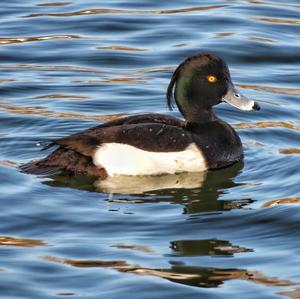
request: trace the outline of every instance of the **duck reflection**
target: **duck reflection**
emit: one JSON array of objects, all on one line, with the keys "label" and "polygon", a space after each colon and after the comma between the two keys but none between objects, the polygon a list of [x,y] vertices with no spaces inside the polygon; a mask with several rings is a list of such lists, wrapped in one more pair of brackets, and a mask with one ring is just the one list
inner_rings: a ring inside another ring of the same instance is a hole
[{"label": "duck reflection", "polygon": [[199,172],[195,173],[184,173],[164,175],[148,176],[124,176],[126,175],[110,177],[104,180],[97,180],[94,184],[97,190],[103,192],[107,193],[124,194],[133,194],[156,193],[162,190],[179,189],[193,189],[201,187],[206,178],[207,172]]},{"label": "duck reflection", "polygon": [[234,182],[235,177],[242,171],[243,163],[241,162],[230,167],[218,170],[199,173],[184,173],[171,175],[151,176],[117,176],[108,178],[104,181],[97,178],[84,175],[72,175],[65,173],[57,174],[51,177],[51,180],[44,181],[45,184],[57,187],[68,187],[111,194],[108,201],[119,203],[142,203],[169,202],[183,205],[183,212],[188,214],[192,213],[222,211],[240,208],[252,202],[252,199],[232,200],[219,200],[219,197],[231,188],[243,184]]},{"label": "duck reflection", "polygon": [[120,272],[128,272],[143,275],[151,275],[166,279],[173,282],[196,287],[215,288],[223,284],[227,281],[234,280],[242,280],[266,286],[276,286],[280,287],[297,285],[296,283],[291,281],[265,275],[263,273],[256,271],[252,271],[245,269],[229,268],[201,267],[187,266],[183,264],[181,265],[171,265],[171,269],[159,269],[139,268],[135,268],[130,270],[126,269],[121,270]]},{"label": "duck reflection", "polygon": [[[170,244],[173,259],[169,261],[169,267],[159,268],[144,267],[138,264],[133,264],[123,259],[111,260],[71,259],[63,258],[55,256],[44,256],[43,259],[48,261],[71,266],[77,268],[104,268],[113,269],[122,273],[131,273],[137,275],[146,275],[158,277],[172,282],[195,287],[208,288],[216,288],[231,280],[241,280],[262,285],[266,287],[286,287],[299,286],[300,283],[266,275],[262,272],[240,268],[228,268],[196,266],[187,265],[179,258],[185,256],[226,256],[231,257],[236,254],[241,254],[254,251],[252,249],[234,245],[230,242],[226,240],[210,239],[202,239],[200,240],[183,240],[171,241]],[[110,246],[122,250],[129,250],[141,252],[146,256],[154,259],[163,257],[160,253],[147,246],[123,244],[117,244]],[[166,258],[171,255],[162,255]]]},{"label": "duck reflection", "polygon": [[248,252],[252,252],[254,250],[234,245],[232,245],[229,241],[225,240],[211,239],[205,239],[203,240],[179,240],[170,242],[170,247],[177,255],[184,256],[225,256],[232,257],[236,253]]},{"label": "duck reflection", "polygon": [[67,265],[78,268],[107,268],[116,270],[123,273],[130,273],[138,275],[147,275],[159,277],[173,282],[190,286],[208,288],[216,288],[228,281],[233,280],[241,280],[266,286],[288,287],[297,285],[297,283],[292,281],[268,276],[260,272],[251,270],[235,268],[198,267],[185,265],[184,263],[180,263],[170,262],[170,268],[151,268],[130,264],[123,260],[90,260],[66,259],[54,256],[45,256],[41,258],[49,261]]}]

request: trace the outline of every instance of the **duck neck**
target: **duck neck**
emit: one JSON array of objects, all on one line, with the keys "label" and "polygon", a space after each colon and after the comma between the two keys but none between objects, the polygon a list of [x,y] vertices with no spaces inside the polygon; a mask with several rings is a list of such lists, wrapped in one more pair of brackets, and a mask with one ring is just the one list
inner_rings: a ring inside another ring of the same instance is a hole
[{"label": "duck neck", "polygon": [[216,117],[212,109],[211,108],[207,109],[202,108],[197,111],[198,110],[193,110],[192,113],[191,113],[186,116],[187,122],[197,124],[202,124],[210,122],[215,120],[216,118]]},{"label": "duck neck", "polygon": [[186,120],[186,122],[188,125],[189,126],[195,127],[202,126],[217,119],[217,118],[212,108],[207,108],[200,107],[197,109],[194,108],[194,109],[187,111],[183,111],[181,108],[180,111],[182,113]]}]

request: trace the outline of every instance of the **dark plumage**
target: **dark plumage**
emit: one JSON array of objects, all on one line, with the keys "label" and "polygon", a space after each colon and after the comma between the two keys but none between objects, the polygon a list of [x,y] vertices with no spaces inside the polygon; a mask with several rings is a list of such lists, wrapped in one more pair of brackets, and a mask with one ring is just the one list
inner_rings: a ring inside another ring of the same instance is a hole
[{"label": "dark plumage", "polygon": [[[126,144],[147,152],[171,153],[184,151],[190,145],[195,144],[204,158],[207,169],[213,169],[227,166],[243,158],[241,141],[232,127],[215,116],[211,107],[221,102],[225,101],[244,110],[258,109],[258,105],[237,93],[232,84],[228,68],[223,60],[213,54],[200,54],[186,59],[175,71],[171,79],[167,92],[168,107],[172,108],[173,96],[179,109],[186,121],[168,115],[152,114],[136,115],[105,123],[95,127],[51,142],[47,148],[54,146],[59,147],[48,156],[38,161],[33,161],[21,166],[23,172],[35,174],[47,174],[62,170],[99,176],[104,178],[108,175],[107,170],[104,166],[95,166],[95,152],[104,144]],[[126,156],[122,157],[126,162]]]}]

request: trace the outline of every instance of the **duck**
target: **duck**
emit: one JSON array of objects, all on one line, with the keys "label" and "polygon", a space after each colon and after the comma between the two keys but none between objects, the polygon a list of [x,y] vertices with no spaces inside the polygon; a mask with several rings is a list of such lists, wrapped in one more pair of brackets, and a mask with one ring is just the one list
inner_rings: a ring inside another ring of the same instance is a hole
[{"label": "duck", "polygon": [[232,82],[228,66],[223,59],[213,53],[199,53],[186,59],[175,69],[168,86],[166,96],[168,108],[172,111],[175,103],[184,119],[169,115],[152,113],[133,115],[113,120],[65,137],[50,141],[43,149],[56,148],[47,156],[39,160],[31,161],[21,165],[22,172],[38,175],[45,175],[62,171],[75,174],[80,173],[99,177],[103,179],[121,175],[133,176],[175,174],[189,172],[200,172],[227,167],[243,159],[243,147],[240,138],[235,130],[227,123],[216,116],[213,107],[223,102],[245,111],[256,111],[261,110],[259,104],[253,100],[246,97],[237,90]]}]

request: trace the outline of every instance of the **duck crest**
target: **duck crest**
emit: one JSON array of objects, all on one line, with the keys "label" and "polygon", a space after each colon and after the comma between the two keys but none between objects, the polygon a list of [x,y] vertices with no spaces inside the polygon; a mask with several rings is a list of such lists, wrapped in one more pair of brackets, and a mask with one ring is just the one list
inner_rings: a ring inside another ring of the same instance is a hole
[{"label": "duck crest", "polygon": [[169,109],[172,110],[174,106],[174,99],[180,112],[189,122],[197,122],[201,123],[213,120],[211,107],[221,102],[222,97],[227,93],[229,87],[228,82],[231,82],[229,71],[225,62],[217,56],[209,53],[203,53],[188,58],[176,68],[171,78],[167,91],[167,101]]},{"label": "duck crest", "polygon": [[178,81],[182,74],[182,73],[186,71],[186,68],[200,68],[206,66],[204,65],[212,64],[210,65],[217,64],[221,64],[221,67],[225,77],[228,77],[230,80],[230,73],[229,73],[227,65],[217,56],[213,54],[209,53],[197,53],[199,54],[195,55],[189,57],[180,64],[179,65],[175,70],[172,76],[169,84],[167,90],[166,99],[167,97],[167,103],[170,110],[173,110],[174,106],[174,97],[176,101],[176,99],[174,95],[175,91],[176,84],[178,84]]}]

